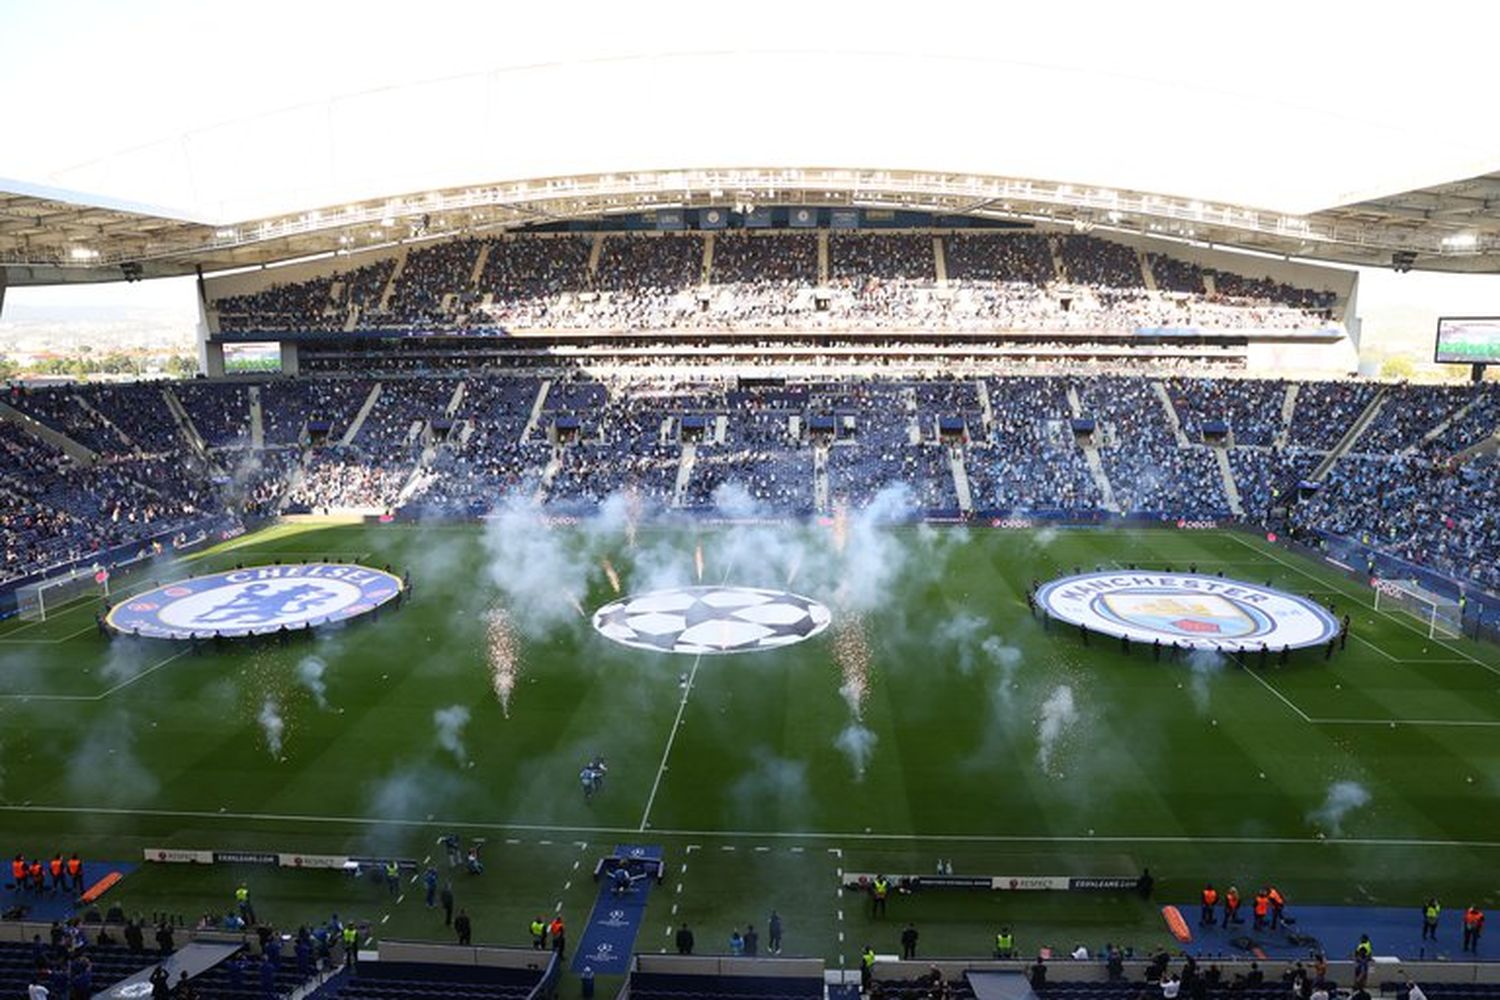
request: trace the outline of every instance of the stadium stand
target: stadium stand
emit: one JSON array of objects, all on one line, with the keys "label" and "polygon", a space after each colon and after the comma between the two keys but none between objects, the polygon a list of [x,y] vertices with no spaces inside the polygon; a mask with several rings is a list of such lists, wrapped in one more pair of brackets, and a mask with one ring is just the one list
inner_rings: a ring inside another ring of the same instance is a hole
[{"label": "stadium stand", "polygon": [[[780,231],[718,233],[710,254],[703,234],[689,233],[522,234],[484,239],[466,238],[428,244],[356,268],[215,299],[211,319],[220,334],[243,335],[281,331],[309,334],[414,332],[494,335],[506,329],[614,332],[689,329],[1001,330],[1086,331],[1116,335],[1142,329],[1315,330],[1337,325],[1335,294],[1215,268],[1088,234],[1001,230],[972,232],[931,230],[806,232]],[[827,235],[827,281],[819,279],[819,238]],[[938,274],[938,244],[946,262],[946,280]]]},{"label": "stadium stand", "polygon": [[[1430,386],[1079,374],[938,380],[867,376],[751,386],[710,377],[501,376],[470,371],[437,376],[303,377],[253,381],[81,385],[7,394],[17,408],[98,453],[93,463],[71,457],[22,421],[0,421],[0,528],[6,580],[191,526],[210,516],[266,517],[283,512],[347,509],[410,515],[477,516],[516,495],[574,509],[592,507],[625,490],[646,505],[690,510],[745,503],[764,511],[804,516],[836,505],[865,506],[896,484],[906,489],[899,509],[925,515],[1229,518],[1233,507],[1215,450],[1223,447],[1245,520],[1283,525],[1306,539],[1341,536],[1480,587],[1500,588],[1499,462],[1464,452],[1500,427],[1500,395],[1492,385]],[[1382,392],[1381,407],[1346,455],[1333,450]],[[178,399],[207,451],[200,453],[174,422],[167,399]],[[253,448],[247,427],[252,390],[259,398],[264,447]],[[1303,500],[1301,484],[1329,463],[1321,488]],[[671,281],[688,275],[679,258]]]}]

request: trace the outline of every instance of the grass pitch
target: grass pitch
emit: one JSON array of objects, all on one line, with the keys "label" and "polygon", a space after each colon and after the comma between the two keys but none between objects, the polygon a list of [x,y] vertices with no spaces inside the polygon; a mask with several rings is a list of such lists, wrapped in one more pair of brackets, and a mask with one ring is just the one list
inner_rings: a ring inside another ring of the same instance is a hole
[{"label": "grass pitch", "polygon": [[[667,948],[676,921],[692,923],[702,952],[724,951],[730,925],[763,924],[774,907],[786,922],[786,951],[853,965],[865,942],[890,952],[906,919],[918,922],[924,954],[985,954],[998,923],[1014,924],[1021,948],[1114,940],[1145,947],[1167,940],[1157,912],[1129,895],[939,893],[895,900],[884,922],[837,889],[840,871],[929,872],[942,857],[959,873],[1133,875],[1149,865],[1164,900],[1189,900],[1204,880],[1252,889],[1274,880],[1293,901],[1413,905],[1434,892],[1450,907],[1497,900],[1493,870],[1500,853],[1500,651],[1465,641],[1429,641],[1415,620],[1372,610],[1366,589],[1251,535],[1220,532],[1081,530],[1005,531],[855,526],[678,527],[553,526],[517,519],[493,527],[281,525],[216,548],[171,570],[185,575],[249,563],[329,557],[411,569],[415,596],[400,612],[291,644],[215,650],[101,639],[88,604],[40,623],[4,622],[0,636],[0,851],[136,860],[145,846],[440,856],[434,840],[445,831],[487,838],[485,876],[452,875],[479,942],[525,944],[527,920],[561,907],[576,941],[593,900],[592,865],[617,842],[659,842],[667,851],[669,878],[653,895],[637,949]],[[1026,612],[1025,587],[1074,569],[1131,564],[1215,572],[1333,600],[1355,618],[1350,647],[1330,662],[1308,650],[1287,665],[1163,659],[1040,624]],[[585,615],[618,593],[675,581],[783,587],[827,603],[835,623],[816,639],[773,652],[696,659],[624,648],[596,635]],[[441,918],[424,908],[416,885],[398,899],[339,873],[147,865],[115,890],[128,911],[223,912],[238,878],[250,877],[261,915],[285,926],[337,912],[371,922],[373,936],[446,938]],[[586,802],[576,774],[593,753],[611,765],[604,792]]]}]

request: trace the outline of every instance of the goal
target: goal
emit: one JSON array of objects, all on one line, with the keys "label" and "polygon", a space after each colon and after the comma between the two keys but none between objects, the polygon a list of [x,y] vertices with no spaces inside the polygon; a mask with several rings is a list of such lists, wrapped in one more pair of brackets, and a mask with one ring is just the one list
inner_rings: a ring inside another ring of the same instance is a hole
[{"label": "goal", "polygon": [[1416,579],[1375,579],[1373,583],[1375,591],[1374,609],[1388,613],[1403,612],[1419,622],[1429,638],[1458,638],[1462,636],[1462,605],[1460,601],[1425,588]]},{"label": "goal", "polygon": [[24,620],[43,621],[66,606],[82,599],[92,597],[107,597],[110,593],[110,581],[108,572],[102,572],[96,567],[79,567],[69,572],[18,588],[16,592],[19,617]]}]

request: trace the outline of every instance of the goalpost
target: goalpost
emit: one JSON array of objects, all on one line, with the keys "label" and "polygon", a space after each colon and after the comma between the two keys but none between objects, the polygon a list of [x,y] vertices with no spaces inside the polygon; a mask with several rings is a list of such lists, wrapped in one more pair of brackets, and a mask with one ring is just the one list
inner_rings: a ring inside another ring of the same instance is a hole
[{"label": "goalpost", "polygon": [[81,599],[91,597],[107,597],[110,593],[110,577],[108,572],[95,567],[79,567],[69,572],[17,588],[18,615],[21,619],[31,621],[45,621],[48,616]]},{"label": "goalpost", "polygon": [[1462,605],[1458,599],[1445,596],[1424,587],[1415,579],[1382,579],[1372,581],[1375,591],[1374,610],[1388,612],[1401,611],[1419,621],[1430,638],[1462,638]]}]

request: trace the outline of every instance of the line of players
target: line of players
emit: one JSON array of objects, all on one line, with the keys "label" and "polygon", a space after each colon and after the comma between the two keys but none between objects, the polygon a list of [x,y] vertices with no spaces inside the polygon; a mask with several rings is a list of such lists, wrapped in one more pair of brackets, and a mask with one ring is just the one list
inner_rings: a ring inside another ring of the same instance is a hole
[{"label": "line of players", "polygon": [[11,881],[16,891],[40,896],[49,891],[54,895],[60,892],[82,893],[84,889],[83,878],[83,862],[75,852],[66,859],[59,853],[46,863],[37,858],[28,862],[22,854],[16,854],[11,863]]}]

